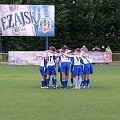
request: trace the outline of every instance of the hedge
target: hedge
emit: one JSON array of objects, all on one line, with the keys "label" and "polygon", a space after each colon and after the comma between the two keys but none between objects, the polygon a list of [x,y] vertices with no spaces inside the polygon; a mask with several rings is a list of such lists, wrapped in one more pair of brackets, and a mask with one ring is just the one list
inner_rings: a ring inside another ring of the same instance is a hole
[{"label": "hedge", "polygon": [[113,53],[112,56],[112,60],[115,61],[120,61],[120,53]]},{"label": "hedge", "polygon": [[0,62],[7,62],[8,60],[8,53],[0,53]]}]

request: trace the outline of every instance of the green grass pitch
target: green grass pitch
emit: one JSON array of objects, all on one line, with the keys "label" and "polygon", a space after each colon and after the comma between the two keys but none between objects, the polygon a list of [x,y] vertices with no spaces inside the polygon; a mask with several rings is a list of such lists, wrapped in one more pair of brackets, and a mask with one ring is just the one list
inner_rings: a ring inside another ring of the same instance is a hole
[{"label": "green grass pitch", "polygon": [[[39,73],[38,66],[18,66],[0,65],[0,120],[120,120],[120,65],[95,65],[94,68],[94,73],[91,77],[91,88],[87,89],[73,90],[69,87],[69,88],[65,90],[55,89],[41,89],[39,85],[40,81],[40,77]],[[70,80],[69,83],[70,85]]]}]

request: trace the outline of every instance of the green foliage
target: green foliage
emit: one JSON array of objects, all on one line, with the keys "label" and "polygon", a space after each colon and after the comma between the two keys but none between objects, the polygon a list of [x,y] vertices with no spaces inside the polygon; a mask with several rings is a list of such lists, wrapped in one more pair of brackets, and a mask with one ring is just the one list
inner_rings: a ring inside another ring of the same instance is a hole
[{"label": "green foliage", "polygon": [[113,53],[112,56],[112,60],[115,61],[120,61],[120,53]]},{"label": "green foliage", "polygon": [[0,53],[0,62],[8,62],[8,53]]},{"label": "green foliage", "polygon": [[[62,47],[63,44],[67,44],[71,49],[78,47],[82,47],[84,44],[91,50],[94,46],[99,45],[99,46],[104,45],[110,45],[113,51],[120,51],[120,4],[120,0],[73,0],[67,0],[69,1],[63,0],[26,0],[26,4],[32,4],[55,5],[55,10],[56,8],[55,15],[55,37],[49,38],[49,46],[52,45],[57,47],[58,48]],[[13,50],[40,50],[40,48],[45,51],[45,38],[40,38],[34,37],[36,38],[30,37],[4,37],[2,42],[3,46],[6,51]],[[5,3],[7,4],[12,2],[9,0],[4,0],[0,3]],[[15,3],[22,4],[22,0],[18,2],[19,1],[15,0],[11,3]]]}]

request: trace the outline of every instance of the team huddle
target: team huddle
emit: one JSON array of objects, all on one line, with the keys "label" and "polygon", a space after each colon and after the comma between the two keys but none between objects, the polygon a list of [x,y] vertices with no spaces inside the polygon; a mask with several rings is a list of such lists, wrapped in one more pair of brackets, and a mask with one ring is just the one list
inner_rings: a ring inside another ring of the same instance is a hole
[{"label": "team huddle", "polygon": [[68,50],[67,46],[63,46],[61,49],[57,50],[56,49],[55,47],[51,46],[47,52],[46,50],[44,56],[41,57],[42,61],[39,68],[41,76],[42,76],[41,84],[41,88],[50,88],[50,79],[52,79],[52,85],[55,90],[57,88],[56,69],[57,64],[58,66],[58,71],[60,75],[61,90],[62,89],[66,89],[68,85],[68,79],[70,71],[71,73],[71,86],[73,86],[72,89],[89,88],[90,86],[90,74],[93,74],[93,67],[92,60],[88,55],[87,57],[86,51],[83,50],[79,48],[77,48],[74,50]]}]

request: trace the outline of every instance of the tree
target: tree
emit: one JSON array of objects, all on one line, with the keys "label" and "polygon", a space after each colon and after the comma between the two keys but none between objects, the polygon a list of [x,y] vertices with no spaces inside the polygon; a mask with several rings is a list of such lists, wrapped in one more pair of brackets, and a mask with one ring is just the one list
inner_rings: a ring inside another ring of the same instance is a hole
[{"label": "tree", "polygon": [[[47,5],[52,4],[50,5],[55,5],[55,37],[50,37],[49,40],[49,45],[52,45],[57,47],[58,48],[62,47],[63,44],[67,44],[72,49],[77,47],[81,47],[85,44],[90,50],[96,45],[110,45],[113,51],[118,50],[120,51],[120,0],[67,0],[69,1],[63,0],[31,0],[27,1],[28,0],[22,2],[28,4],[40,4]],[[6,51],[11,50],[45,50],[45,38],[41,37],[3,37],[4,40],[2,42],[4,47]],[[5,3],[9,4],[12,2],[9,0],[4,0],[0,2],[5,4]],[[17,2],[17,0],[13,0],[19,4],[23,4],[21,1]]]}]

